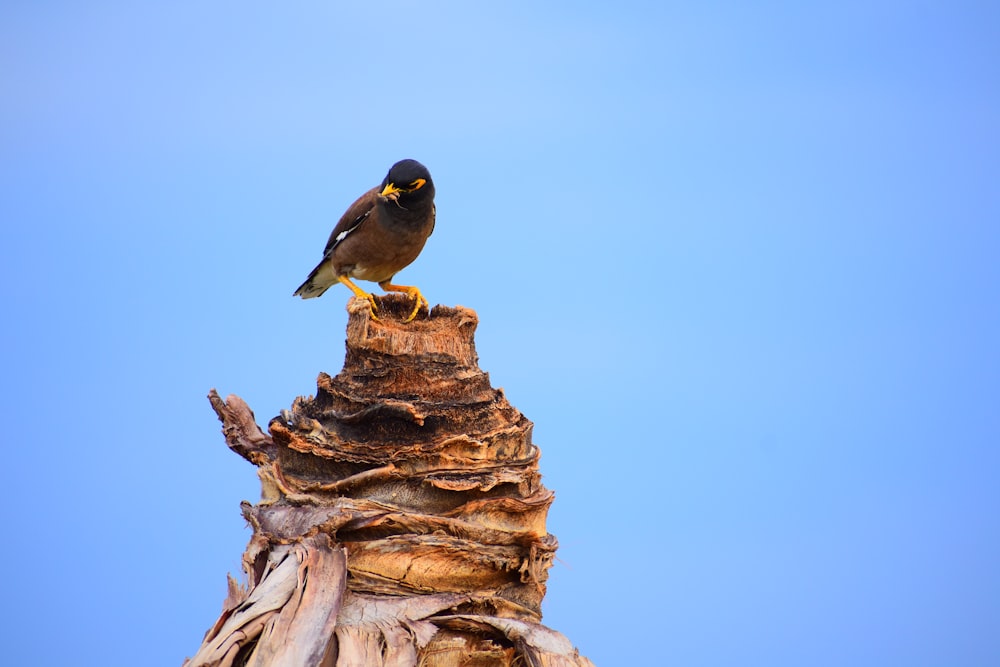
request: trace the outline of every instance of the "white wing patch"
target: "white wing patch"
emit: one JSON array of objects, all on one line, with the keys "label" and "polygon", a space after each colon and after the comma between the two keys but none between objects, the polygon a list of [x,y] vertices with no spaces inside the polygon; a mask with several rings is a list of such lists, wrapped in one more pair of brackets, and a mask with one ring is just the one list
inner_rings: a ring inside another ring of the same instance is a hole
[{"label": "white wing patch", "polygon": [[334,241],[327,250],[325,254],[327,256],[350,234],[360,226],[371,213],[371,209],[370,209],[357,218],[354,225],[338,234],[334,239]]}]

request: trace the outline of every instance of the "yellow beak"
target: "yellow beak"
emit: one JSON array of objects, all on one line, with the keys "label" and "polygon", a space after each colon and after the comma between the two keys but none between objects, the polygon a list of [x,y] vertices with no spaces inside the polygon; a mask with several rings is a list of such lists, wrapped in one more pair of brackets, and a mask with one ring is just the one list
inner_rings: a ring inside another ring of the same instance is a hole
[{"label": "yellow beak", "polygon": [[397,187],[392,183],[388,183],[385,187],[381,192],[380,195],[387,198],[394,200],[398,199],[399,195],[405,191]]}]

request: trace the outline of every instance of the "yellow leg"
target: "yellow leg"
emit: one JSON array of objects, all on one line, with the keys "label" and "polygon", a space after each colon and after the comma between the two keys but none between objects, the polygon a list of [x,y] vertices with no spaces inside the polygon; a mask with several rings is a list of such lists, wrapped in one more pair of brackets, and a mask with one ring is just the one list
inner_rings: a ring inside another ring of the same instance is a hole
[{"label": "yellow leg", "polygon": [[375,313],[378,309],[374,296],[371,294],[366,292],[353,283],[347,276],[338,276],[338,281],[345,285],[347,287],[358,297],[365,299],[369,302],[370,306],[371,317],[376,320],[379,320]]},{"label": "yellow leg", "polygon": [[426,305],[430,309],[429,303],[417,287],[413,286],[394,285],[387,280],[378,284],[385,291],[403,292],[415,298],[415,304],[413,310],[408,318],[403,321],[408,322],[413,320],[419,311],[421,304]]}]

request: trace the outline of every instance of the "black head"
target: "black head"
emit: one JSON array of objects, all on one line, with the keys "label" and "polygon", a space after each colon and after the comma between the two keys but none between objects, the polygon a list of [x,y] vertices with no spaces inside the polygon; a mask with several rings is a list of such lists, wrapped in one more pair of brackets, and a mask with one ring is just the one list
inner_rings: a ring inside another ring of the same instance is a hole
[{"label": "black head", "polygon": [[434,196],[435,188],[429,172],[425,166],[413,159],[404,159],[394,164],[383,181],[380,195],[389,199],[400,202],[432,201]]}]

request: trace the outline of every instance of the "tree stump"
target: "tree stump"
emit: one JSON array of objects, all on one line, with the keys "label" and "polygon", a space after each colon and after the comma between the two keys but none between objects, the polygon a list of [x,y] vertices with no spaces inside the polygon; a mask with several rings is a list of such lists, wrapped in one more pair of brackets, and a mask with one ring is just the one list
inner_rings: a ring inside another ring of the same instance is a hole
[{"label": "tree stump", "polygon": [[540,624],[545,582],[558,544],[544,525],[553,494],[540,483],[539,450],[531,441],[532,423],[510,404],[479,367],[473,337],[478,320],[474,310],[436,306],[427,318],[402,324],[411,304],[407,295],[387,295],[379,300],[378,320],[371,319],[366,301],[354,298],[348,304],[347,351],[343,370],[335,377],[320,373],[315,397],[299,398],[269,424],[269,436],[258,427],[251,409],[236,395],[223,400],[213,389],[208,398],[220,418],[228,447],[258,467],[263,500],[241,507],[254,532],[242,560],[248,584],[240,586],[231,577],[223,611],[186,667],[273,666],[331,667],[376,666],[593,666],[564,636]]}]

